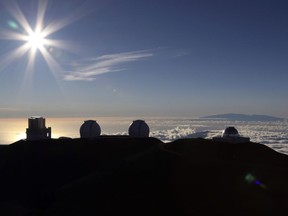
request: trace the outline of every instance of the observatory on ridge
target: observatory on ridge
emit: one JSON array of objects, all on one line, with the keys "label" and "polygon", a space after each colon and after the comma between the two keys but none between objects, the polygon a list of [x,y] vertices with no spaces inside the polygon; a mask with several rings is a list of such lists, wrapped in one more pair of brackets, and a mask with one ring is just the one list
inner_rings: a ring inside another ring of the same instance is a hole
[{"label": "observatory on ridge", "polygon": [[243,143],[250,142],[250,138],[248,137],[244,137],[240,136],[240,135],[235,127],[228,127],[222,132],[222,136],[215,137],[211,138],[215,141],[225,142],[236,143]]},{"label": "observatory on ridge", "polygon": [[98,123],[94,120],[87,120],[81,125],[80,130],[80,137],[83,138],[87,138],[92,139],[100,136],[101,132],[101,129]]},{"label": "observatory on ridge", "polygon": [[133,121],[128,130],[129,136],[132,137],[149,137],[150,130],[148,125],[147,124],[144,120],[137,120]]},{"label": "observatory on ridge", "polygon": [[223,137],[240,137],[240,136],[237,129],[234,127],[227,127],[224,131],[223,129],[222,136]]},{"label": "observatory on ridge", "polygon": [[47,139],[51,139],[51,127],[46,128],[45,123],[45,118],[41,117],[33,116],[35,117],[30,117],[28,120],[28,127],[26,130],[27,141],[28,140],[36,140]]}]

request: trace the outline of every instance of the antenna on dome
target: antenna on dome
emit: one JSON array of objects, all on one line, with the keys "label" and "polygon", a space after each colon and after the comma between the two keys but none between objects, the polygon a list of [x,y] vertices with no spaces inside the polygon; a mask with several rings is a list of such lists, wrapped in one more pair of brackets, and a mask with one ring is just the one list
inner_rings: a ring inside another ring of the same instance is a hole
[{"label": "antenna on dome", "polygon": [[80,130],[80,137],[83,138],[87,138],[92,139],[97,137],[100,136],[101,132],[101,129],[98,123],[94,120],[87,120],[81,125]]},{"label": "antenna on dome", "polygon": [[130,126],[129,125],[129,129],[128,132],[130,137],[149,137],[150,130],[148,125],[147,124],[144,120],[134,120]]}]

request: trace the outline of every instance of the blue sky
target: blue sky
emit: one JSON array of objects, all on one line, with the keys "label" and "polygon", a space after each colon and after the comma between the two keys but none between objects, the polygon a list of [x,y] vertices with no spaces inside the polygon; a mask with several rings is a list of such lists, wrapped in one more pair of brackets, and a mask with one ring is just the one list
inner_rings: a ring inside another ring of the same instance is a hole
[{"label": "blue sky", "polygon": [[[30,0],[20,1],[0,0],[0,117],[28,117],[32,115],[39,115],[55,117],[114,116],[145,116],[194,117],[224,113],[264,114],[288,118],[288,60],[288,2],[284,0],[173,0],[100,0],[86,1],[80,0],[42,1]],[[51,42],[42,44],[42,48],[36,48],[35,57],[31,57],[31,47],[21,53],[12,50],[28,42],[12,34],[29,35],[20,20],[25,18],[33,31],[42,13],[43,29],[47,34],[44,39]]]}]

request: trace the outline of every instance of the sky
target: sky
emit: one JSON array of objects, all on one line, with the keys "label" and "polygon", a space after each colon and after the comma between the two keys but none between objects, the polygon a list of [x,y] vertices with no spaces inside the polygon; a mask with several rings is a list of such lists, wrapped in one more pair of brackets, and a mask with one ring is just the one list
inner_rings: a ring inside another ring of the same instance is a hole
[{"label": "sky", "polygon": [[51,117],[125,116],[186,117],[197,117],[216,114],[230,113],[259,114],[288,118],[288,7],[287,0],[122,0],[17,0],[0,0],[0,118],[40,116]]}]

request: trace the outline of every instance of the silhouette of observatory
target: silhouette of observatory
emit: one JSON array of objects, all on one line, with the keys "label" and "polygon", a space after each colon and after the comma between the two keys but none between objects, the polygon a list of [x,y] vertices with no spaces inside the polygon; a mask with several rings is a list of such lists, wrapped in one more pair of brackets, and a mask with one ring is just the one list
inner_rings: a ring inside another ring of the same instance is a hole
[{"label": "silhouette of observatory", "polygon": [[144,120],[136,120],[134,121],[133,121],[131,125],[129,127],[128,132],[130,137],[149,137],[150,130],[148,125],[147,124]]},{"label": "silhouette of observatory", "polygon": [[36,140],[47,139],[51,139],[51,127],[46,128],[45,123],[45,118],[41,117],[33,116],[35,117],[30,117],[28,120],[28,127],[26,130],[27,141],[28,140]]},{"label": "silhouette of observatory", "polygon": [[94,120],[87,120],[81,125],[80,130],[80,136],[81,138],[85,138],[92,139],[97,137],[100,136],[101,132],[101,129],[98,123]]},{"label": "silhouette of observatory", "polygon": [[235,127],[228,127],[222,132],[222,136],[215,137],[211,138],[215,141],[225,142],[236,143],[243,143],[250,142],[250,138],[248,137],[244,137],[240,136],[240,135]]}]

